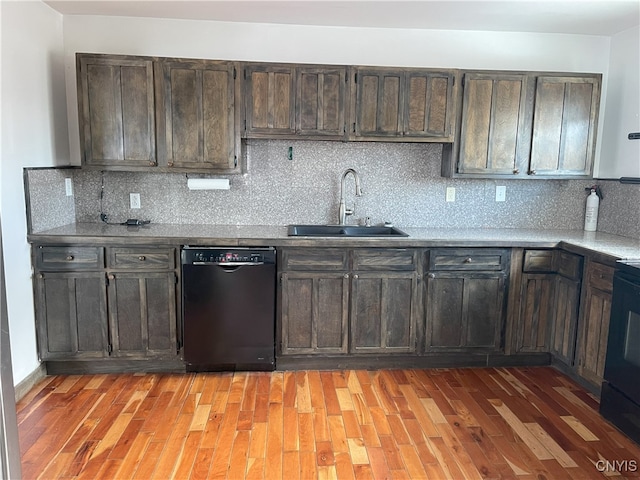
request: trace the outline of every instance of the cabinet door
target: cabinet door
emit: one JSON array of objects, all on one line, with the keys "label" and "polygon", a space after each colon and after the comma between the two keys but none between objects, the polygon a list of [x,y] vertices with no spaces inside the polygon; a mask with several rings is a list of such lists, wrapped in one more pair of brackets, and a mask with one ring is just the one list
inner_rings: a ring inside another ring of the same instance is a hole
[{"label": "cabinet door", "polygon": [[532,146],[530,164],[530,174],[541,175],[570,175],[585,176],[590,175],[592,170],[598,109],[600,96],[600,77],[548,77],[542,76],[537,78],[536,85]]},{"label": "cabinet door", "polygon": [[355,77],[356,87],[355,117],[353,132],[356,137],[397,137],[402,135],[404,112],[403,106],[404,88],[404,73],[400,71],[380,69],[373,69],[357,68]]},{"label": "cabinet door", "polygon": [[459,173],[482,174],[502,174],[511,175],[520,173],[521,166],[528,163],[528,143],[530,136],[527,132],[527,125],[525,113],[526,103],[526,76],[522,75],[478,74],[466,73],[463,80],[462,114],[458,165],[457,169]]},{"label": "cabinet door", "polygon": [[517,330],[516,352],[548,352],[548,330],[552,324],[552,320],[554,293],[554,281],[555,275],[543,274],[523,274],[522,278],[520,319]]},{"label": "cabinet door", "polygon": [[596,386],[600,387],[604,371],[610,318],[614,269],[606,265],[588,260],[584,282],[585,291],[583,296],[579,318],[578,335],[576,346],[577,371],[579,375]]},{"label": "cabinet door", "polygon": [[351,313],[350,317],[351,333],[351,353],[378,353],[415,352],[415,341],[417,278],[414,273],[380,272],[378,273],[358,273],[353,275],[351,293]]},{"label": "cabinet door", "polygon": [[550,345],[550,351],[554,356],[568,366],[573,366],[575,349],[580,298],[580,281],[569,279],[559,275],[556,280],[556,289],[554,303],[554,320],[551,334]]},{"label": "cabinet door", "polygon": [[113,356],[150,357],[175,357],[177,353],[176,326],[176,278],[174,272],[142,273],[121,273],[109,274],[109,313],[113,352]]},{"label": "cabinet door", "polygon": [[333,68],[325,67],[297,67],[296,72],[297,77],[296,114],[296,134],[303,135],[343,138],[345,132],[346,76],[346,67]]},{"label": "cabinet door", "polygon": [[142,58],[98,55],[77,55],[79,120],[83,166],[121,167],[147,167],[156,165],[156,142],[155,133],[153,65],[151,60]]},{"label": "cabinet door", "polygon": [[436,72],[410,69],[406,74],[405,117],[403,127],[403,133],[404,137],[429,138],[439,139],[443,141],[448,139],[453,140],[451,124],[454,110],[452,98],[454,75],[450,72]]},{"label": "cabinet door", "polygon": [[246,98],[245,109],[245,135],[249,137],[256,136],[291,135],[295,134],[295,113],[296,109],[295,100],[295,67],[290,65],[264,64],[256,64],[245,66],[245,94]]},{"label": "cabinet door", "polygon": [[303,354],[347,353],[348,337],[348,274],[333,272],[289,272],[282,274],[281,299],[281,351],[283,355]]},{"label": "cabinet door", "polygon": [[158,111],[159,153],[161,164],[174,168],[201,170],[217,170],[230,171],[237,167],[237,144],[240,135],[236,136],[235,81],[235,69],[233,63],[206,61],[167,61],[159,62],[160,76]]},{"label": "cabinet door", "polygon": [[500,350],[504,315],[504,274],[474,273],[474,274],[458,272],[444,273],[438,272],[428,274],[426,304],[426,351],[456,351],[467,352]]},{"label": "cabinet door", "polygon": [[95,272],[79,273],[47,273],[36,274],[36,313],[39,354],[42,360],[89,358],[108,356],[108,348],[106,284],[104,274]]}]

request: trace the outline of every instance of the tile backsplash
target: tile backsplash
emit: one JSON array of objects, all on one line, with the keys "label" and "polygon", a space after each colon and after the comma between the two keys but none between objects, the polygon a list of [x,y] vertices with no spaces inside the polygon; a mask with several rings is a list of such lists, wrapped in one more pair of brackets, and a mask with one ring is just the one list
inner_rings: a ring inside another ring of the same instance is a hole
[{"label": "tile backsplash", "polygon": [[[74,170],[75,200],[75,220],[79,222],[100,222],[100,212],[107,213],[110,222],[121,222],[129,218],[148,219],[155,223],[198,224],[281,225],[293,223],[337,223],[341,176],[345,169],[354,168],[360,176],[363,195],[355,198],[353,177],[347,177],[345,195],[347,207],[355,206],[355,213],[347,223],[360,223],[368,216],[374,224],[389,221],[400,227],[525,228],[556,229],[583,229],[586,190],[592,180],[512,180],[450,179],[440,177],[442,144],[328,142],[271,140],[248,140],[246,149],[248,173],[243,175],[229,175],[230,190],[192,191],[187,189],[187,175]],[[617,234],[640,237],[638,222],[631,226],[624,219],[638,215],[639,186],[605,182],[602,186],[605,198],[601,205],[600,230]],[[52,216],[39,189],[31,188],[33,231],[53,227],[39,218]],[[129,193],[140,193],[141,209],[129,209]],[[506,185],[506,202],[495,202],[495,192],[498,185]],[[455,202],[445,202],[446,187],[455,187]],[[292,147],[293,159],[288,159],[288,147]],[[51,183],[60,183],[59,179],[52,175]],[[624,203],[631,197],[636,202]]]}]

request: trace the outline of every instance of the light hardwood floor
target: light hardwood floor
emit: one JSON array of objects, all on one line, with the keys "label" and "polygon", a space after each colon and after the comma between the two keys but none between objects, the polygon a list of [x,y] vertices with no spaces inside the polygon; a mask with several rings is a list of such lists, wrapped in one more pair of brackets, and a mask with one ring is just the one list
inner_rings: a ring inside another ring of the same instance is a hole
[{"label": "light hardwood floor", "polygon": [[24,479],[86,478],[91,479],[186,479],[190,478],[267,479],[427,479],[541,479],[640,478],[640,448],[599,416],[595,397],[551,367],[524,368],[343,371],[251,372],[191,374],[138,374],[47,377],[17,404]]}]

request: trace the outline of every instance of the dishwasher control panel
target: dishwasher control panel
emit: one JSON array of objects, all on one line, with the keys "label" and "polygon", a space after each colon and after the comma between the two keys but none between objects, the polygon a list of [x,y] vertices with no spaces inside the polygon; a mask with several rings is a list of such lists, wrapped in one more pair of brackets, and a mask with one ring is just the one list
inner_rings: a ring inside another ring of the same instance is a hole
[{"label": "dishwasher control panel", "polygon": [[228,249],[200,247],[184,247],[182,253],[182,264],[254,264],[275,263],[275,250],[271,248],[239,249],[238,248]]}]

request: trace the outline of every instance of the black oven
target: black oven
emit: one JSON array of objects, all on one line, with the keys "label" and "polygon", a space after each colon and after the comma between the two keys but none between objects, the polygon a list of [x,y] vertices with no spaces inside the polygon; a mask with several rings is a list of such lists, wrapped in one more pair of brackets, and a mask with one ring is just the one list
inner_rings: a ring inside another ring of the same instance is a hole
[{"label": "black oven", "polygon": [[610,323],[605,369],[600,402],[600,413],[607,419],[640,445],[640,261],[619,262],[619,266],[614,276]]}]

